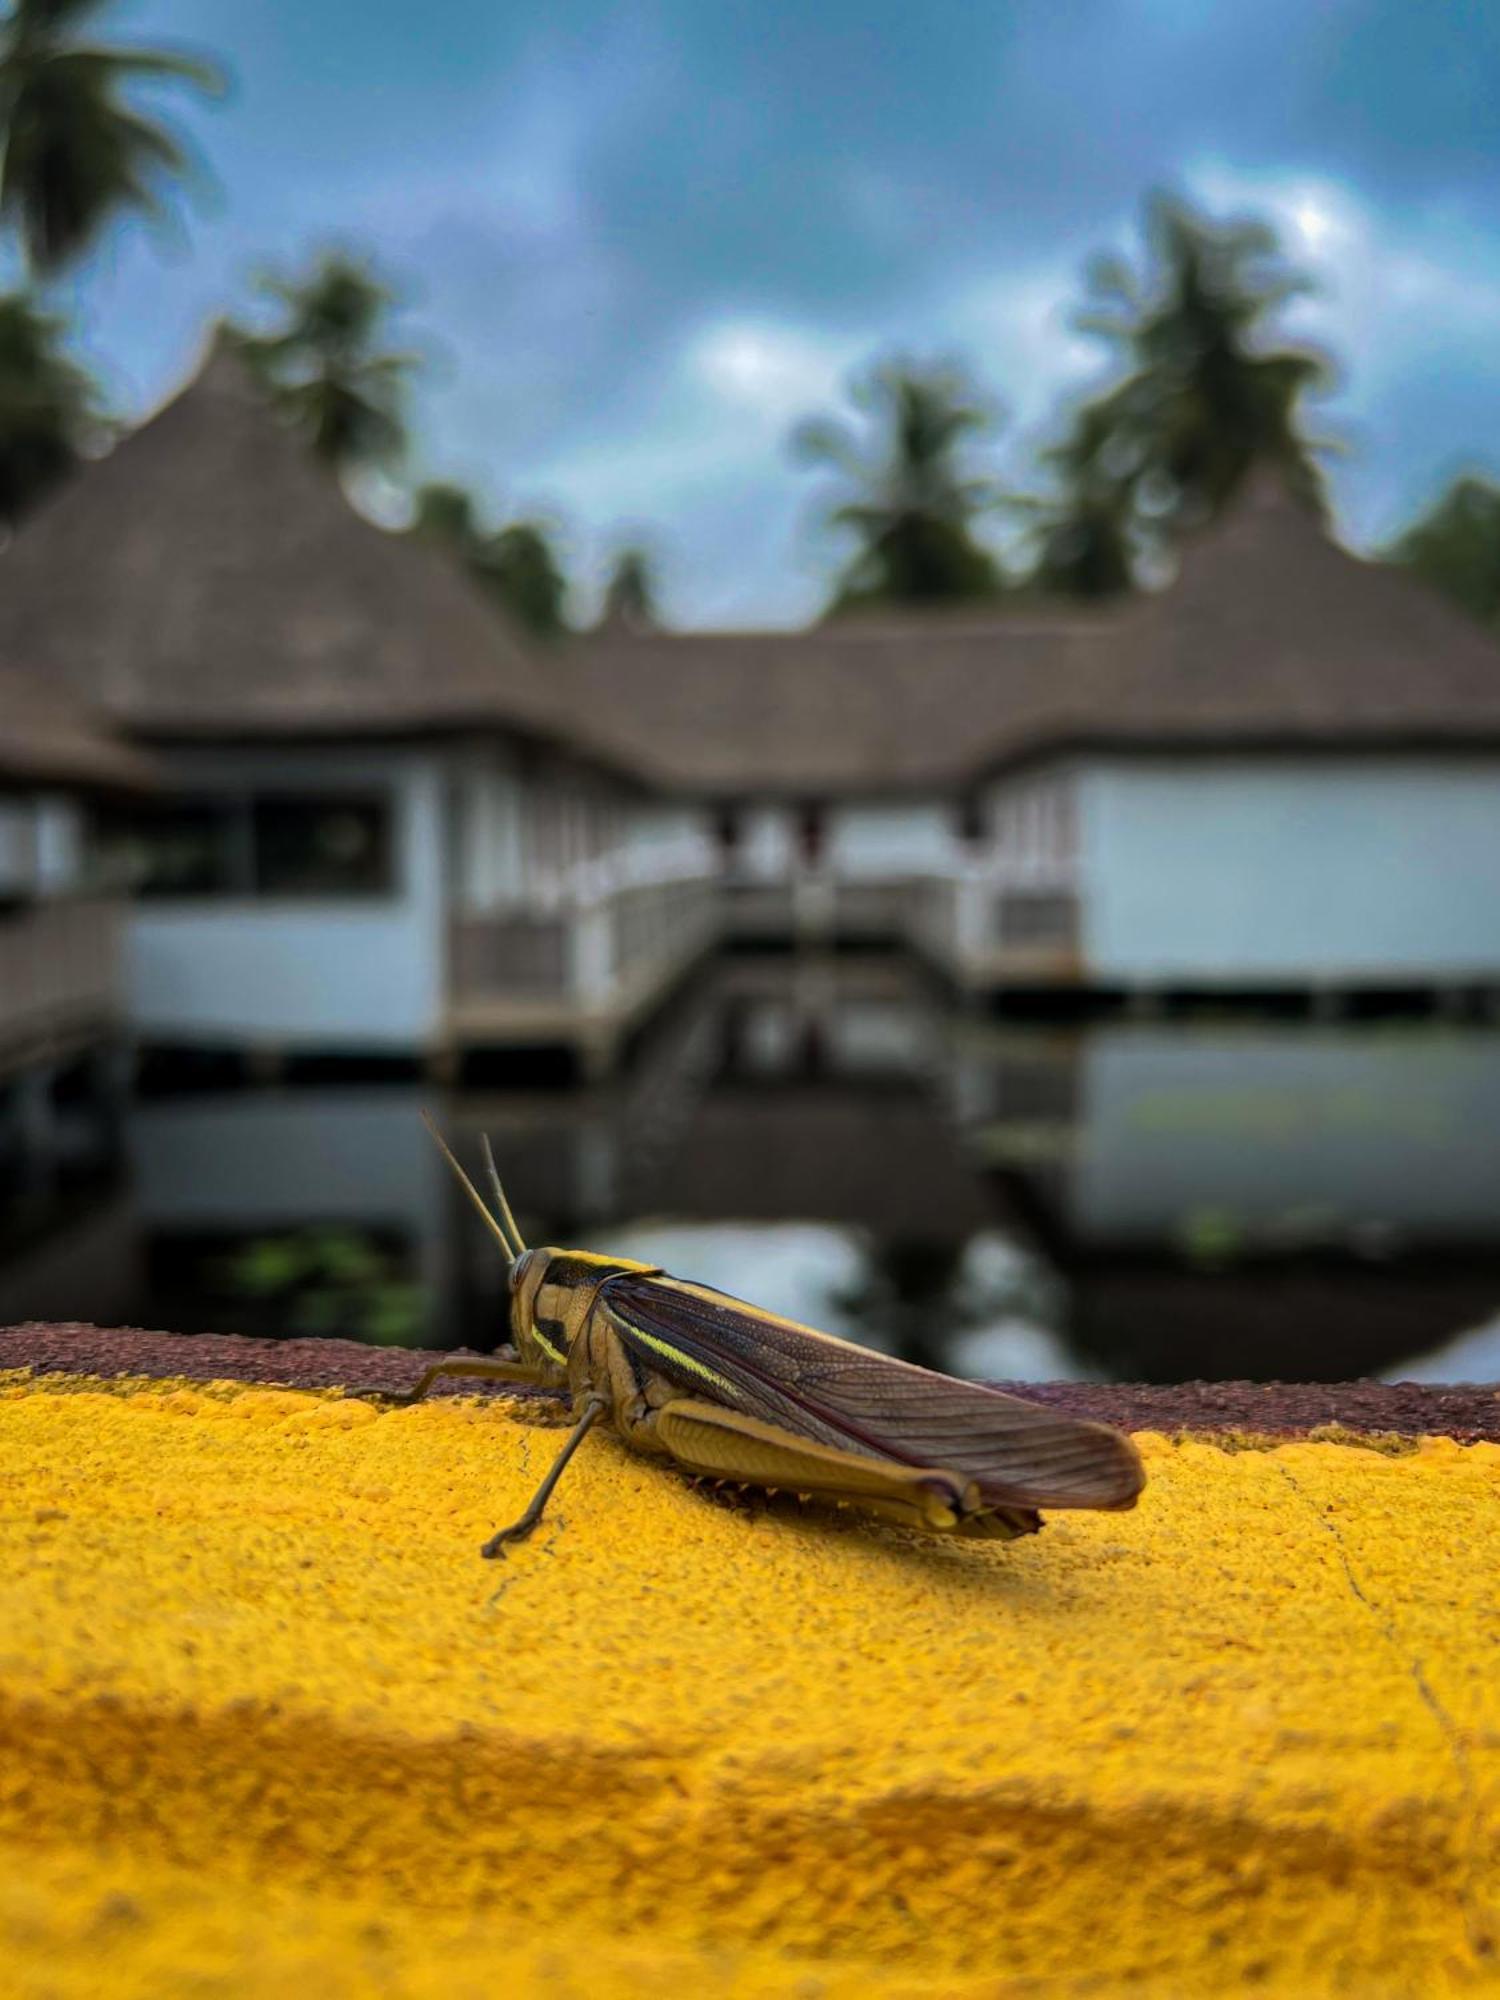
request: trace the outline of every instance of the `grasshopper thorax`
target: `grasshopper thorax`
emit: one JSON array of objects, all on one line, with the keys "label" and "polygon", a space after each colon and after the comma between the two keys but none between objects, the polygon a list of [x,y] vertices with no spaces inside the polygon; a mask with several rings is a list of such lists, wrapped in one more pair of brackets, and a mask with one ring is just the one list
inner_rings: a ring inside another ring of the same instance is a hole
[{"label": "grasshopper thorax", "polygon": [[602,1286],[610,1276],[627,1272],[655,1271],[657,1267],[585,1252],[549,1247],[526,1249],[510,1267],[512,1337],[519,1358],[536,1368],[544,1381],[564,1382],[567,1378],[569,1350],[584,1331]]}]

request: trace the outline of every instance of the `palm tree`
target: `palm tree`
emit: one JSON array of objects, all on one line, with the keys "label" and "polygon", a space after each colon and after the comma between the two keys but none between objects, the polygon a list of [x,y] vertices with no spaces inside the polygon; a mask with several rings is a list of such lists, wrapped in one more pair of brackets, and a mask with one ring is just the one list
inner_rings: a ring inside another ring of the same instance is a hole
[{"label": "palm tree", "polygon": [[1318,448],[1301,431],[1302,399],[1330,386],[1331,373],[1326,356],[1308,347],[1273,342],[1269,324],[1287,301],[1308,287],[1282,260],[1273,230],[1258,221],[1212,224],[1175,199],[1159,193],[1148,202],[1145,230],[1148,258],[1140,274],[1118,256],[1097,259],[1088,273],[1093,303],[1078,316],[1078,324],[1114,347],[1125,373],[1103,402],[1112,454],[1132,467],[1129,477],[1138,509],[1164,529],[1188,526],[1215,515],[1256,462],[1277,466],[1291,487],[1321,506],[1321,484],[1313,457]]},{"label": "palm tree", "polygon": [[633,546],[621,550],[615,559],[605,588],[599,621],[600,627],[630,630],[648,630],[658,624],[657,589],[654,561],[644,548]]},{"label": "palm tree", "polygon": [[1456,480],[1437,503],[1387,551],[1386,560],[1411,570],[1486,626],[1500,625],[1500,486],[1490,479],[1472,475]]},{"label": "palm tree", "polygon": [[123,91],[133,82],[179,81],[209,92],[223,89],[223,74],[215,65],[195,56],[95,42],[85,31],[107,0],[14,0],[0,28],[0,220],[16,230],[31,271],[49,276],[85,252],[116,213],[130,208],[160,214],[163,183],[182,177],[192,165],[186,146],[166,125],[129,106]]},{"label": "palm tree", "polygon": [[431,482],[418,487],[413,496],[411,531],[438,544],[457,557],[483,589],[533,633],[547,638],[565,630],[564,610],[567,582],[546,525],[518,519],[493,532],[484,527],[470,493],[451,482]]},{"label": "palm tree", "polygon": [[430,482],[419,485],[412,497],[411,531],[472,560],[482,543],[483,536],[478,524],[474,500],[467,490],[452,482]]},{"label": "palm tree", "polygon": [[1120,458],[1115,414],[1110,398],[1101,398],[1078,410],[1065,440],[1042,453],[1042,462],[1055,479],[1055,491],[1045,497],[1018,498],[1007,504],[1030,516],[1030,539],[1036,555],[1027,587],[1042,594],[1084,599],[1106,598],[1126,593],[1133,587],[1136,544],[1139,538],[1134,517],[1134,482],[1140,468],[1134,453]]},{"label": "palm tree", "polygon": [[62,322],[19,295],[0,297],[0,521],[8,528],[75,464],[82,451],[104,432],[94,382],[61,350]]},{"label": "palm tree", "polygon": [[262,287],[281,306],[281,326],[265,335],[240,330],[240,349],[276,405],[322,457],[343,470],[398,458],[407,442],[402,406],[405,382],[417,362],[413,354],[383,350],[387,321],[396,297],[366,264],[342,252],[329,252],[300,280],[269,276]]},{"label": "palm tree", "polygon": [[537,521],[515,520],[484,540],[474,559],[476,575],[494,597],[537,637],[553,637],[565,630],[564,605],[568,585],[548,529]]},{"label": "palm tree", "polygon": [[921,364],[895,357],[877,365],[853,384],[849,398],[864,421],[859,428],[839,419],[816,419],[800,425],[792,438],[794,453],[805,463],[830,466],[842,475],[847,495],[828,508],[829,524],[854,536],[857,547],[838,580],[831,611],[872,604],[927,603],[988,597],[1005,581],[995,559],[973,538],[972,523],[999,498],[993,483],[964,469],[964,452],[971,441],[993,429],[997,420],[993,407],[959,363]]}]

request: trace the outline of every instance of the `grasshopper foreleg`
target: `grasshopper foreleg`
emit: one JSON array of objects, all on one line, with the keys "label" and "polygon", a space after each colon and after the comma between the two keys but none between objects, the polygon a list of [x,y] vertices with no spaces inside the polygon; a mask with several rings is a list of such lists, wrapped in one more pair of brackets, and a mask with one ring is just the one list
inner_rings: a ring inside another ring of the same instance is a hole
[{"label": "grasshopper foreleg", "polygon": [[512,1524],[496,1531],[481,1548],[481,1556],[490,1559],[503,1556],[507,1545],[524,1540],[534,1531],[564,1470],[588,1431],[608,1407],[606,1399],[591,1395],[584,1405],[578,1421],[541,1485],[521,1516]]},{"label": "grasshopper foreleg", "polygon": [[451,1356],[436,1362],[428,1367],[411,1390],[397,1393],[392,1399],[405,1403],[416,1403],[424,1398],[435,1381],[451,1377],[468,1377],[539,1387],[538,1374],[529,1365],[516,1359],[497,1356]]}]

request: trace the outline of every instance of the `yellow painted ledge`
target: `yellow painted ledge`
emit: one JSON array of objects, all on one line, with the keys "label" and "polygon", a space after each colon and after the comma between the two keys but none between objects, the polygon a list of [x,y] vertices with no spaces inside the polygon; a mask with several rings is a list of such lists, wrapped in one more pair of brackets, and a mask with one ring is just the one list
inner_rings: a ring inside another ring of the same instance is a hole
[{"label": "yellow painted ledge", "polygon": [[0,1378],[0,1989],[16,2000],[194,1996],[590,1996],[658,1992],[832,2000],[892,1996],[1443,1994],[1500,1988],[1500,1447],[1428,1440],[1404,1456],[1324,1442],[1245,1451],[1143,1437],[1152,1484],[1134,1515],[1060,1517],[1018,1545],[944,1545],[785,1508],[731,1512],[601,1436],[581,1452],[538,1539],[499,1568],[478,1561],[476,1543],[529,1494],[559,1435],[513,1405],[447,1400],[404,1411],[300,1392]]}]

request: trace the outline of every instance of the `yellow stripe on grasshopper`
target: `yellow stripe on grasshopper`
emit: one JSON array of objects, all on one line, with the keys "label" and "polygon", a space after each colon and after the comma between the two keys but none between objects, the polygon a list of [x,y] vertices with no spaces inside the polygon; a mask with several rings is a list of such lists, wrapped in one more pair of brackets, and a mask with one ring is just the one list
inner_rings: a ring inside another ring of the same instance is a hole
[{"label": "yellow stripe on grasshopper", "polygon": [[653,1273],[659,1270],[658,1266],[622,1257],[567,1248],[554,1253],[557,1257],[590,1265],[624,1272]]},{"label": "yellow stripe on grasshopper", "polygon": [[697,1358],[684,1352],[664,1339],[643,1330],[632,1322],[621,1320],[627,1326],[633,1340],[637,1340],[655,1352],[696,1376],[711,1383],[732,1396],[735,1392],[735,1386],[730,1380],[713,1370]]},{"label": "yellow stripe on grasshopper", "polygon": [[539,1347],[559,1366],[567,1366],[568,1355],[553,1344],[534,1322],[530,1329],[531,1336]]}]

